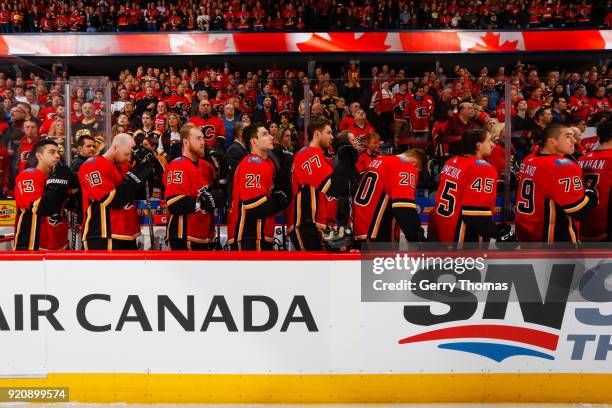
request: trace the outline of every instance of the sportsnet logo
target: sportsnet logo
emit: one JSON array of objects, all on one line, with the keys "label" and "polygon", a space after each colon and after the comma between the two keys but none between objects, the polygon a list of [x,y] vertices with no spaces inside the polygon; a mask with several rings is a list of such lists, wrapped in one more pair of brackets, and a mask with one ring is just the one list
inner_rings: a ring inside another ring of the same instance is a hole
[{"label": "sportsnet logo", "polygon": [[[549,360],[563,359],[582,360],[590,357],[596,360],[606,360],[608,353],[612,348],[609,332],[612,319],[605,311],[612,301],[612,293],[606,285],[606,280],[612,277],[612,263],[603,263],[583,272],[578,264],[559,263],[553,265],[545,285],[538,284],[535,265],[489,264],[481,284],[494,283],[506,283],[509,287],[504,290],[486,290],[484,307],[480,307],[474,290],[429,294],[427,298],[446,304],[450,309],[443,315],[432,313],[432,307],[421,304],[404,306],[403,314],[406,321],[417,326],[427,326],[461,322],[465,323],[426,331],[400,339],[398,344],[405,345],[428,342],[438,342],[437,348],[461,352],[484,357],[499,363],[512,357],[523,356]],[[511,292],[515,292],[523,323],[508,325],[510,319],[508,311]],[[562,325],[573,319],[593,332],[561,334]],[[588,307],[568,308],[568,303],[591,301]],[[559,353],[559,347],[562,341],[568,341],[571,355],[567,355],[568,346]],[[425,275],[418,277],[419,271],[411,281],[426,279]],[[467,324],[467,320],[478,320],[478,324]]]},{"label": "sportsnet logo", "polygon": [[553,355],[523,346],[531,346],[552,351],[556,351],[558,345],[559,335],[533,329],[516,326],[504,325],[465,325],[429,331],[399,340],[399,344],[407,344],[428,341],[458,339],[478,339],[501,340],[520,344],[520,346],[509,344],[477,341],[444,343],[437,346],[441,349],[454,350],[478,355],[486,357],[499,363],[510,357],[523,355],[552,360],[556,359]]}]

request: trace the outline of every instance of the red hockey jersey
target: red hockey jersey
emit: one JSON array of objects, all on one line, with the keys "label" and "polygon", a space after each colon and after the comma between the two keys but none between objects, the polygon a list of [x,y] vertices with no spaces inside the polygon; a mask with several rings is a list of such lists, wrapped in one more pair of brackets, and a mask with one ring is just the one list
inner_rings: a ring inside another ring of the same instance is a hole
[{"label": "red hockey jersey", "polygon": [[581,224],[581,237],[586,241],[612,241],[612,206],[610,206],[610,202],[612,191],[612,149],[598,150],[587,153],[579,158],[579,164],[583,172],[583,180],[586,187],[597,191],[599,201],[597,207],[593,209]]},{"label": "red hockey jersey", "polygon": [[496,194],[497,181],[498,177],[496,169],[486,161],[474,157],[456,156],[447,161],[442,169],[438,191],[434,207],[431,211],[429,222],[428,235],[434,237],[441,242],[455,242],[459,244],[466,242],[473,242],[476,237],[465,222],[465,217],[474,216],[493,216]]},{"label": "red hockey jersey", "polygon": [[273,162],[270,158],[265,159],[249,153],[239,164],[235,173],[232,194],[232,202],[228,222],[228,244],[238,243],[244,240],[255,240],[260,245],[263,239],[268,242],[273,242],[274,234],[274,217],[257,218],[250,213],[255,208],[265,203],[272,190],[275,167]]},{"label": "red hockey jersey", "polygon": [[94,156],[87,160],[81,167],[78,174],[83,196],[83,213],[87,215],[84,220],[83,241],[96,238],[109,239],[133,240],[140,235],[140,227],[136,208],[133,203],[128,203],[121,208],[109,208],[115,196],[117,187],[123,183],[128,166],[118,167],[103,156]]},{"label": "red hockey jersey", "polygon": [[329,209],[331,201],[325,194],[331,186],[331,176],[333,172],[333,167],[330,161],[323,155],[323,151],[317,147],[306,146],[295,155],[293,164],[292,187],[294,196],[287,212],[288,218],[289,232],[293,231],[295,227],[311,223],[315,224],[318,228],[323,229],[327,226],[328,218],[328,212],[333,212]]},{"label": "red hockey jersey", "polygon": [[418,181],[418,169],[411,164],[398,156],[378,156],[372,160],[361,180],[353,202],[354,226],[355,239],[360,240],[366,239],[380,241],[391,242],[399,240],[399,229],[393,218],[392,207],[404,207],[417,208],[415,201],[415,192]]},{"label": "red hockey jersey", "polygon": [[15,249],[32,250],[46,249],[51,250],[66,249],[68,242],[68,222],[63,211],[53,216],[41,216],[37,214],[38,206],[45,192],[45,187],[48,175],[36,168],[28,168],[17,175],[16,179],[15,196],[17,211],[15,234]]},{"label": "red hockey jersey", "polygon": [[589,202],[589,198],[585,195],[582,180],[582,172],[579,166],[572,160],[562,156],[550,155],[543,155],[538,153],[527,156],[520,165],[520,170],[518,174],[519,183],[516,202],[516,234],[519,241],[528,242],[570,242],[575,243],[579,241],[578,224],[571,215],[582,210]]}]

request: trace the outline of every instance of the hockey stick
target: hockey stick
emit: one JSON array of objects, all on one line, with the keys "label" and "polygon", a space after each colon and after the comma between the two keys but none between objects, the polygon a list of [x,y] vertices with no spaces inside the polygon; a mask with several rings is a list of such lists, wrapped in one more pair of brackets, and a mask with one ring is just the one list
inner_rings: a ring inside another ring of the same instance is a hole
[{"label": "hockey stick", "polygon": [[215,209],[214,213],[212,216],[212,220],[214,224],[215,222],[216,235],[214,239],[214,244],[212,249],[216,251],[218,250],[222,250],[224,249],[222,245],[220,240],[221,236],[221,223],[219,219],[217,219],[221,217],[220,213],[220,209]]},{"label": "hockey stick", "polygon": [[150,246],[149,250],[155,250],[155,241],[153,224],[154,220],[153,218],[151,201],[149,193],[150,193],[149,182],[148,180],[145,182],[146,206],[148,214],[148,221],[150,240]]},{"label": "hockey stick", "polygon": [[286,214],[286,210],[283,210],[281,214],[282,216],[282,232],[283,246],[285,251],[289,251],[288,245],[287,232],[287,226],[286,222],[287,222]]},{"label": "hockey stick", "polygon": [[69,249],[72,250],[78,250],[77,237],[78,236],[77,229],[77,224],[76,220],[77,216],[75,212],[70,211],[70,225],[72,242]]}]

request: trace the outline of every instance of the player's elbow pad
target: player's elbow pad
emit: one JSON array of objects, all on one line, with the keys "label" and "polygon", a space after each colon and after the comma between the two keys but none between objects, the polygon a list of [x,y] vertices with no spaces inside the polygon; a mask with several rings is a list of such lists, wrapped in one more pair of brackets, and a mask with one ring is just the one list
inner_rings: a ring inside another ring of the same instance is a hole
[{"label": "player's elbow pad", "polygon": [[37,214],[41,216],[50,216],[59,213],[61,210],[62,205],[66,199],[66,194],[55,190],[50,190],[44,194],[39,203],[37,210]]},{"label": "player's elbow pad", "polygon": [[113,209],[123,208],[125,205],[134,201],[134,186],[128,182],[124,182],[117,187],[115,191],[115,194],[112,200],[109,204],[109,207]]},{"label": "player's elbow pad", "polygon": [[419,234],[421,226],[420,219],[416,208],[406,207],[393,207],[392,212],[393,216],[399,225],[404,235],[409,242],[419,242]]},{"label": "player's elbow pad", "polygon": [[194,198],[187,196],[183,196],[173,201],[172,197],[167,200],[168,205],[167,206],[168,210],[171,215],[182,215],[191,214],[196,212],[196,201]]}]

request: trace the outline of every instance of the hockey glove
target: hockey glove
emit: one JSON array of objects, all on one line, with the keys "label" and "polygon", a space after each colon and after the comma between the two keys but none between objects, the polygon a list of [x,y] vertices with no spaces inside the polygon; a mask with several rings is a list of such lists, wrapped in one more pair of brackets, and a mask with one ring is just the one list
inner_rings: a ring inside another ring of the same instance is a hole
[{"label": "hockey glove", "polygon": [[53,170],[46,182],[47,190],[52,190],[63,193],[66,193],[74,177],[74,176],[70,168],[64,165],[56,165]]},{"label": "hockey glove", "polygon": [[154,175],[155,171],[155,167],[152,163],[148,161],[144,161],[137,165],[131,170],[127,172],[125,178],[127,182],[131,184],[139,187],[144,186],[144,184],[150,177]]},{"label": "hockey glove", "polygon": [[589,197],[589,199],[592,203],[593,208],[598,206],[598,194],[596,190],[587,188],[586,190],[585,188],[585,195]]},{"label": "hockey glove", "polygon": [[218,189],[211,190],[205,187],[200,194],[198,198],[198,202],[200,203],[200,209],[209,214],[212,214],[216,208],[223,207],[225,200],[225,195],[222,190]]},{"label": "hockey glove", "polygon": [[133,161],[137,164],[144,163],[142,162],[148,161],[152,161],[152,159],[154,159],[152,152],[147,149],[143,146],[139,147],[133,151]]},{"label": "hockey glove", "polygon": [[496,245],[498,249],[506,250],[510,250],[515,249],[518,245],[514,232],[509,224],[505,223],[501,223],[496,226],[496,230],[494,238],[496,239]]},{"label": "hockey glove", "polygon": [[281,190],[275,190],[277,189],[273,190],[270,196],[270,200],[274,200],[277,204],[278,211],[276,212],[286,209],[289,204],[289,198],[285,191]]}]

